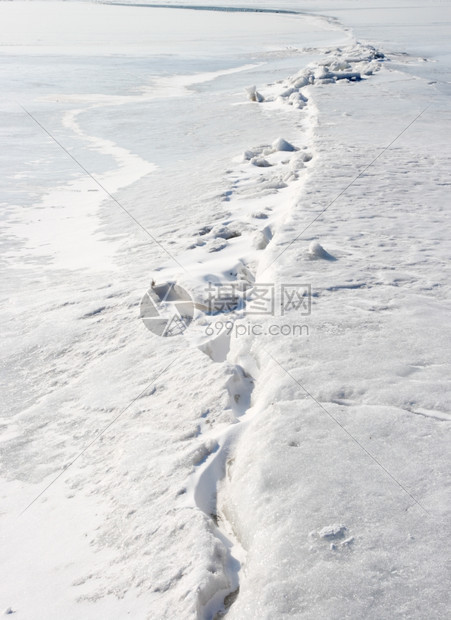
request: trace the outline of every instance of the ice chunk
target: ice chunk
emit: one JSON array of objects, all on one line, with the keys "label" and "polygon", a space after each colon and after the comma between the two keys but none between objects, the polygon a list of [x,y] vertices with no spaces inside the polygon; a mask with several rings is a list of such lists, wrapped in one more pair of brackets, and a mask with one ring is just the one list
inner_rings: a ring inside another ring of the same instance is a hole
[{"label": "ice chunk", "polygon": [[226,240],[241,236],[242,232],[239,230],[239,226],[237,224],[234,228],[224,225],[218,225],[213,228],[211,232],[213,237],[222,239]]},{"label": "ice chunk", "polygon": [[258,167],[271,167],[271,164],[263,157],[255,157],[250,160],[251,165],[252,164]]},{"label": "ice chunk", "polygon": [[297,148],[283,138],[279,138],[272,143],[272,148],[276,151],[283,151],[292,152],[298,150]]},{"label": "ice chunk", "polygon": [[337,260],[333,256],[326,251],[318,241],[312,241],[309,247],[309,253],[311,257],[315,259],[332,260]]},{"label": "ice chunk", "polygon": [[250,101],[257,102],[262,102],[264,101],[264,97],[257,91],[256,86],[252,86],[245,89],[248,97]]},{"label": "ice chunk", "polygon": [[344,537],[347,530],[346,526],[339,524],[333,524],[323,528],[317,532],[319,538],[334,539],[339,539]]}]

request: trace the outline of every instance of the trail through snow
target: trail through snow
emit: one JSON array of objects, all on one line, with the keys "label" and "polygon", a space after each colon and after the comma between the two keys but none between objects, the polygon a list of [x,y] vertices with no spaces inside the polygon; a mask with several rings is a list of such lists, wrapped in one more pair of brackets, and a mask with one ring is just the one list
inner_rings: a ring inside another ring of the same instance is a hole
[{"label": "trail through snow", "polygon": [[[423,67],[437,61],[398,50],[388,34],[386,46],[358,39],[334,17],[302,17],[288,0],[281,15],[262,15],[260,36],[280,25],[284,45],[244,36],[256,14],[239,7],[245,21],[237,26],[233,67],[224,69],[224,59],[195,74],[148,76],[146,53],[164,42],[164,11],[152,8],[91,6],[84,55],[102,42],[102,55],[131,45],[117,85],[84,83],[46,91],[32,110],[77,159],[82,144],[83,165],[169,249],[164,256],[80,169],[62,170],[63,183],[45,180],[45,171],[60,176],[44,145],[38,186],[33,186],[29,167],[12,179],[28,178],[26,200],[6,204],[5,260],[11,271],[6,281],[4,378],[9,387],[2,426],[4,560],[1,596],[3,608],[28,617],[195,618],[199,620],[285,618],[411,618],[447,617],[447,593],[445,574],[448,508],[445,496],[449,419],[449,269],[447,189],[449,113],[442,76],[437,84]],[[185,335],[167,339],[148,334],[138,317],[139,301],[151,281],[157,285],[176,282],[193,296],[197,309]],[[201,58],[205,40],[194,41],[204,28],[210,53],[222,55],[227,27],[240,17],[225,8],[218,17],[186,10],[186,24],[175,24],[174,54],[187,47],[194,58]],[[30,53],[38,67],[47,53],[71,49],[79,36],[67,16],[83,17],[82,5],[64,4],[66,31],[44,24],[18,36],[18,55]],[[130,87],[128,59],[144,53],[142,88]],[[15,126],[9,136],[16,159],[22,159],[21,141],[32,148]],[[122,29],[125,13],[134,27],[130,43]],[[291,24],[297,24],[299,47],[291,47]],[[19,12],[5,8],[9,24],[18,22]],[[2,38],[5,54],[11,53],[12,35]],[[15,515],[38,496],[21,521]],[[51,81],[53,59],[41,74]],[[116,49],[109,39],[109,28],[119,36]],[[357,4],[346,0],[343,15]],[[149,136],[160,142],[150,151]],[[83,76],[87,66],[74,64]]]},{"label": "trail through snow", "polygon": [[[236,323],[246,319],[246,310],[252,306],[252,293],[264,285],[262,279],[266,269],[264,255],[302,191],[303,184],[310,165],[314,164],[314,129],[318,122],[317,110],[314,104],[314,88],[326,84],[336,84],[339,80],[359,81],[380,70],[386,55],[372,47],[358,44],[345,49],[324,50],[324,59],[320,64],[308,66],[297,74],[273,86],[259,87],[263,95],[250,97],[251,105],[260,105],[273,115],[288,107],[288,113],[293,115],[301,148],[279,137],[270,144],[250,148],[234,162],[236,168],[228,171],[232,188],[223,195],[229,210],[228,220],[200,231],[200,241],[194,242],[190,250],[207,257],[198,260],[204,272],[196,273],[199,283],[189,280],[190,290],[196,291],[196,301],[206,304],[206,300],[198,296],[206,293],[202,286],[205,281],[232,282],[236,296],[235,305],[212,313],[211,324],[221,323],[221,334],[197,346],[211,357],[212,361],[225,364],[231,376],[227,384],[229,398],[228,407],[233,413],[231,426],[213,432],[203,423],[200,432],[209,447],[205,456],[196,467],[188,484],[188,505],[197,507],[213,520],[218,539],[225,547],[224,569],[227,584],[212,592],[199,611],[199,618],[210,620],[226,614],[239,595],[240,573],[246,562],[246,551],[228,516],[227,501],[221,498],[220,491],[223,479],[231,476],[235,448],[250,418],[257,415],[253,391],[258,372],[258,364],[249,351],[243,358],[229,355],[230,337]],[[313,258],[335,260],[318,242],[312,242],[309,251]],[[217,261],[207,259],[218,238],[222,244],[214,246],[213,252],[222,252],[221,271],[214,272]],[[274,196],[280,192],[289,194],[274,207]],[[207,333],[205,315],[197,319]],[[257,346],[251,337],[246,343],[250,350]],[[228,251],[230,267],[227,271],[224,256]],[[253,86],[248,92],[257,93]]]}]

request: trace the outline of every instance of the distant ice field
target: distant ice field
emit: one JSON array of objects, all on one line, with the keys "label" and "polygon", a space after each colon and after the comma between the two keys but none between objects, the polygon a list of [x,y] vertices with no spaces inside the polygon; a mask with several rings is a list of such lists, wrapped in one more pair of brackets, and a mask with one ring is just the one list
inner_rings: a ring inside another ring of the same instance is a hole
[{"label": "distant ice field", "polygon": [[[140,180],[149,193],[147,204],[137,200],[132,206],[134,215],[153,227],[157,218],[160,225],[186,204],[185,195],[193,198],[204,174],[217,185],[220,180],[212,174],[212,167],[222,172],[221,157],[231,158],[257,139],[262,125],[273,122],[276,134],[279,120],[260,117],[255,125],[253,111],[231,106],[244,100],[244,88],[255,83],[266,83],[286,75],[315,58],[314,48],[307,54],[300,49],[346,42],[347,37],[337,27],[317,19],[294,15],[241,14],[100,5],[87,3],[14,2],[0,4],[1,29],[0,40],[2,58],[0,78],[4,86],[2,102],[9,121],[2,128],[5,140],[12,146],[0,156],[0,162],[5,172],[4,197],[10,206],[20,198],[22,216],[29,217],[24,206],[34,205],[41,192],[79,175],[81,171],[19,107],[24,106],[93,173],[114,172],[117,162],[110,148],[95,141],[111,140],[142,160],[141,174],[134,172],[130,182]],[[40,241],[48,248],[47,254],[58,257],[50,224],[50,239]],[[75,109],[76,128],[66,120]],[[183,183],[172,184],[175,163],[177,176]],[[27,236],[26,227],[19,225],[20,235]],[[195,188],[189,186],[193,178],[192,169],[196,178]],[[97,204],[105,198],[97,192]]]},{"label": "distant ice field", "polygon": [[[129,6],[99,3],[73,2],[19,2],[1,2],[2,20],[1,44],[3,51],[24,52],[74,53],[78,55],[89,55],[92,51],[97,55],[128,53],[138,55],[143,52],[147,54],[193,56],[218,55],[222,57],[246,51],[255,52],[258,48],[277,49],[279,45],[299,45],[301,41],[305,46],[328,42],[328,37],[321,22],[310,17],[307,22],[304,15],[288,14],[246,13],[185,10],[157,8],[149,6]],[[229,45],[232,37],[234,46]]]}]

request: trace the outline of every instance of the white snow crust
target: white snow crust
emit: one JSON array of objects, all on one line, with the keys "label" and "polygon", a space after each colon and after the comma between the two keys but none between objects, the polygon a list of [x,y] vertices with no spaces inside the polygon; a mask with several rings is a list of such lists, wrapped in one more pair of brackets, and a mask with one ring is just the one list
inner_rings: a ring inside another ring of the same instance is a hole
[{"label": "white snow crust", "polygon": [[[0,2],[2,175],[2,354],[0,611],[6,616],[35,620],[121,618],[220,620],[449,618],[449,572],[450,273],[449,212],[451,17],[447,2],[343,0],[189,2],[14,2]],[[147,289],[166,290],[174,282],[194,299],[194,319],[182,336],[161,337],[147,330],[140,318],[140,302]],[[309,290],[301,305],[287,305],[283,285]],[[272,313],[254,312],[264,288],[275,291]],[[233,299],[220,307],[222,286],[234,291]]]}]

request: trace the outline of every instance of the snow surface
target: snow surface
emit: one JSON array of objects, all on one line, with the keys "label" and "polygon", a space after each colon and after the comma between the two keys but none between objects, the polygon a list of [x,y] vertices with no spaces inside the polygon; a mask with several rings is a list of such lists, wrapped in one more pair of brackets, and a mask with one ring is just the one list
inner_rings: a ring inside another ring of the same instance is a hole
[{"label": "snow surface", "polygon": [[[2,109],[2,234],[3,413],[1,423],[1,548],[0,611],[21,618],[196,618],[200,619],[449,618],[449,591],[446,568],[449,544],[450,298],[449,192],[451,43],[449,3],[400,0],[396,3],[344,0],[292,2],[264,0],[223,6],[287,10],[294,14],[186,10],[76,2],[0,2]],[[191,293],[197,309],[185,335],[163,338],[149,332],[139,318],[140,301],[151,284],[175,282]],[[281,309],[281,285],[311,286],[311,313],[304,306]],[[275,317],[249,313],[262,286],[276,288]],[[212,284],[234,285],[232,305],[210,312]]]}]

